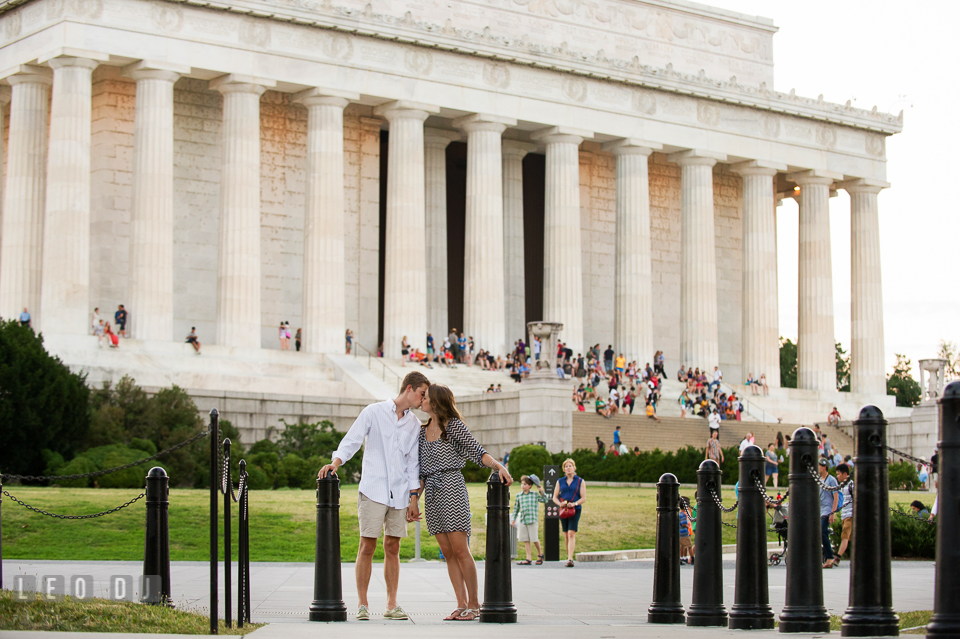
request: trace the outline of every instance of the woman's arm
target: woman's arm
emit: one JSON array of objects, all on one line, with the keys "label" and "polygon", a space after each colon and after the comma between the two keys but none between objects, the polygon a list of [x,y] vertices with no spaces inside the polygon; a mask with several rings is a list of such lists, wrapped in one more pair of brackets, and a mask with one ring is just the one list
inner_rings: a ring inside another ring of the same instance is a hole
[{"label": "woman's arm", "polygon": [[509,486],[513,483],[512,477],[502,463],[496,460],[490,455],[488,453],[484,452],[481,458],[481,465],[496,470],[499,474],[503,483]]},{"label": "woman's arm", "polygon": [[559,494],[559,479],[555,486],[552,498],[552,502],[556,504],[559,508],[562,505],[558,498]]},{"label": "woman's arm", "polygon": [[580,486],[580,490],[579,499],[573,504],[578,505],[582,505],[586,500],[586,484],[581,477]]}]

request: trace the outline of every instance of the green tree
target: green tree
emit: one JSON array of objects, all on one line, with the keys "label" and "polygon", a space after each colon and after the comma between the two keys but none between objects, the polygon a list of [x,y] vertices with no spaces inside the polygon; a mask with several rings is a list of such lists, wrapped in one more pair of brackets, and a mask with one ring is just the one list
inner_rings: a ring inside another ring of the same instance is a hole
[{"label": "green tree", "polygon": [[938,348],[937,357],[947,360],[946,369],[946,378],[950,380],[960,380],[960,353],[957,346],[954,342],[943,339],[941,339]]},{"label": "green tree", "polygon": [[793,342],[788,338],[780,337],[780,347],[779,351],[780,359],[780,365],[781,387],[790,388],[797,388],[797,344]]},{"label": "green tree", "polygon": [[921,401],[921,389],[919,383],[911,376],[911,361],[905,355],[895,354],[896,362],[893,372],[887,378],[887,394],[896,396],[896,405],[904,407],[913,407]]},{"label": "green tree", "polygon": [[72,457],[85,438],[89,427],[88,401],[90,392],[83,374],[71,372],[59,359],[48,354],[44,348],[42,335],[36,335],[31,328],[21,327],[17,321],[0,321],[0,443],[0,471],[15,474],[42,474],[46,465],[43,450],[48,449],[53,454]]},{"label": "green tree", "polygon": [[850,364],[850,357],[843,348],[841,343],[837,340],[836,345],[836,385],[838,391],[849,392],[850,388],[851,371]]},{"label": "green tree", "polygon": [[511,450],[509,460],[509,470],[514,479],[519,481],[521,476],[535,474],[543,480],[543,466],[553,464],[553,459],[550,453],[542,446],[529,444],[518,446]]}]

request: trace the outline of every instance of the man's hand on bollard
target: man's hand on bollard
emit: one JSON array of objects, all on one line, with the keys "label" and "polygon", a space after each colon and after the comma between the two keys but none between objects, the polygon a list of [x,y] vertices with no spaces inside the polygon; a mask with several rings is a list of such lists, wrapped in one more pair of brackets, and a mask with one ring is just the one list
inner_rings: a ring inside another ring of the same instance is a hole
[{"label": "man's hand on bollard", "polygon": [[334,463],[340,460],[336,459],[331,463],[323,466],[318,473],[318,478],[322,479],[327,477],[331,473],[336,473],[340,465],[341,464]]}]

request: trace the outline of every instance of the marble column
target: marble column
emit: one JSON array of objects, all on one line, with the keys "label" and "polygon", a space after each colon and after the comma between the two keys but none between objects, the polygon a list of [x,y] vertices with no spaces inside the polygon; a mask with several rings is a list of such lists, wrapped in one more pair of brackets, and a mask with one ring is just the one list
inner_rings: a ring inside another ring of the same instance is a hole
[{"label": "marble column", "polygon": [[523,159],[528,153],[536,150],[536,145],[512,140],[502,140],[503,209],[505,325],[507,347],[512,348],[514,342],[519,339],[526,341],[525,275],[523,204]]},{"label": "marble column", "polygon": [[646,362],[652,362],[654,353],[650,210],[649,202],[648,157],[655,150],[661,149],[663,145],[630,139],[623,139],[604,144],[604,150],[612,152],[616,158],[616,197],[614,323],[614,342],[616,351],[624,354],[627,362],[636,361],[642,365]]},{"label": "marble column", "polygon": [[879,395],[886,395],[881,265],[878,204],[878,194],[883,188],[888,187],[887,183],[858,179],[840,185],[850,194],[851,205],[851,392]]},{"label": "marble column", "polygon": [[100,62],[90,58],[63,56],[50,59],[49,64],[53,69],[53,81],[49,133],[42,257],[40,328],[46,334],[84,335],[90,333],[89,318],[91,307],[89,296],[90,250],[90,168],[92,97],[92,72]]},{"label": "marble column", "polygon": [[225,75],[210,81],[210,88],[217,90],[223,95],[219,238],[216,343],[226,346],[256,349],[261,348],[261,331],[260,166],[260,97],[274,82],[245,76]]},{"label": "marble column", "polygon": [[173,174],[174,160],[173,99],[174,84],[182,73],[189,73],[189,69],[161,68],[146,62],[139,62],[125,68],[125,74],[136,81],[130,248],[130,276],[128,309],[130,313],[132,337],[143,340],[168,341],[173,340]]},{"label": "marble column", "polygon": [[835,177],[816,171],[805,171],[788,175],[788,179],[800,186],[799,203],[799,249],[798,318],[798,388],[825,391],[836,391],[836,370],[834,324],[834,304],[832,286],[832,260],[829,215],[829,193]]},{"label": "marble column", "polygon": [[473,114],[454,120],[453,125],[468,134],[465,228],[464,280],[464,329],[468,336],[472,336],[478,349],[489,351],[496,355],[506,355],[504,265],[503,240],[503,196],[501,135],[507,126],[516,126],[516,120],[481,114]]},{"label": "marble column", "polygon": [[302,287],[302,324],[303,350],[309,353],[342,353],[346,324],[344,224],[344,153],[343,112],[349,101],[359,99],[359,94],[345,95],[314,88],[295,94],[294,99],[305,105],[308,111],[306,186],[304,232],[304,261]]},{"label": "marble column", "polygon": [[681,165],[681,288],[680,311],[680,364],[711,371],[719,362],[718,303],[712,170],[717,161],[726,160],[724,155],[694,150],[669,155],[669,160]]},{"label": "marble column", "polygon": [[439,112],[439,107],[404,101],[395,101],[375,108],[375,113],[389,121],[387,181],[384,318],[384,357],[395,359],[401,358],[401,343],[405,336],[412,348],[426,349],[427,314],[425,301],[426,283],[424,146],[424,122],[430,114]]},{"label": "marble column", "polygon": [[532,138],[546,144],[544,247],[544,281],[543,321],[563,323],[559,339],[576,354],[584,352],[580,198],[579,157],[579,146],[586,134],[576,134],[561,126],[534,132]]},{"label": "marble column", "polygon": [[448,314],[448,288],[447,273],[448,269],[447,234],[446,148],[452,141],[460,140],[461,134],[454,131],[430,128],[424,128],[425,207],[426,251],[426,286],[427,330],[434,338],[435,349],[439,349],[450,329]]},{"label": "marble column", "polygon": [[742,280],[742,368],[744,379],[751,373],[758,381],[763,374],[769,387],[780,387],[779,353],[778,274],[776,236],[776,206],[774,188],[774,177],[779,170],[786,170],[786,166],[755,161],[734,165],[733,170],[742,176],[743,211],[742,230],[743,261]]},{"label": "marble column", "polygon": [[0,316],[15,319],[26,306],[31,314],[34,328],[40,326],[43,223],[46,180],[48,117],[52,73],[47,67],[20,65],[7,79],[11,85],[11,100],[5,188],[3,194],[3,210],[0,246]]}]

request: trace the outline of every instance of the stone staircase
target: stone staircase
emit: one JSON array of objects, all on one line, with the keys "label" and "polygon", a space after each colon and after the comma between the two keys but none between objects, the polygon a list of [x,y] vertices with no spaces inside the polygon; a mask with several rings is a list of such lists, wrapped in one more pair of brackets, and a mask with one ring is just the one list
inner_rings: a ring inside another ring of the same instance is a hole
[{"label": "stone staircase", "polygon": [[119,348],[99,347],[97,337],[44,335],[45,347],[73,370],[86,372],[89,384],[98,385],[105,381],[117,382],[125,375],[133,377],[139,386],[160,388],[175,385],[191,391],[212,391],[292,396],[337,397],[349,395],[343,381],[338,379],[334,367],[321,355],[271,349],[244,349],[205,344],[199,356],[188,343],[154,342],[121,338]]},{"label": "stone staircase", "polygon": [[[597,436],[608,446],[613,442],[613,433],[618,425],[621,430],[621,440],[631,451],[636,446],[642,451],[658,449],[664,451],[674,451],[690,445],[704,449],[709,435],[709,428],[706,420],[702,418],[661,417],[659,422],[640,414],[619,414],[611,418],[604,418],[593,411],[583,413],[575,412],[573,416],[573,449],[595,449]],[[727,420],[721,422],[720,439],[722,447],[737,446],[747,432],[753,432],[757,446],[765,449],[768,443],[776,441],[776,435],[778,431],[786,435],[791,434],[802,425],[792,424],[771,424]],[[826,431],[831,441],[844,455],[853,453],[853,439],[845,432],[835,429]]]}]

